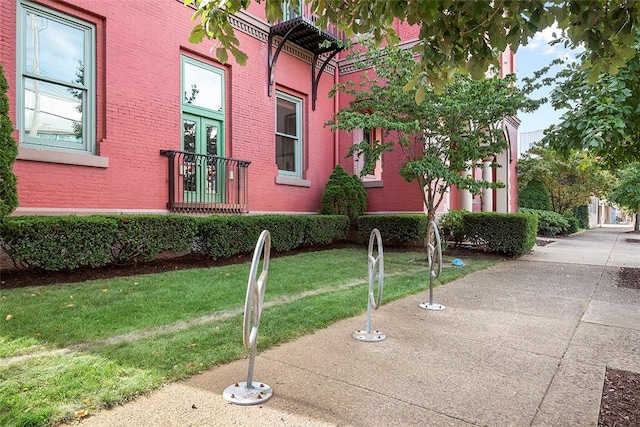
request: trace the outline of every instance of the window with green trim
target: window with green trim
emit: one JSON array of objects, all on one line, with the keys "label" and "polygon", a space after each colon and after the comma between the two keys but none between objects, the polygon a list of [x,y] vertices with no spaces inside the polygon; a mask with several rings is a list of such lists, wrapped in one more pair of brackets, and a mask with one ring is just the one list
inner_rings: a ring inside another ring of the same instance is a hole
[{"label": "window with green trim", "polygon": [[287,94],[280,92],[276,92],[276,161],[280,175],[285,175],[295,177],[302,177],[302,151],[303,147],[302,134],[302,100]]},{"label": "window with green trim", "polygon": [[17,62],[18,82],[17,86],[18,122],[21,145],[37,148],[50,148],[68,151],[95,153],[95,34],[95,25],[34,3],[23,1],[18,4],[18,36]]}]

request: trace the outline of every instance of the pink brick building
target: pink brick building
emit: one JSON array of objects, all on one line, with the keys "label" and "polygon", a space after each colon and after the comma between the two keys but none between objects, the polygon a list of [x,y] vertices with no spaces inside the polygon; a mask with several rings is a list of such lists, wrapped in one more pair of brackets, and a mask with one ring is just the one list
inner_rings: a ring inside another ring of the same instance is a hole
[{"label": "pink brick building", "polygon": [[[9,96],[19,154],[14,170],[18,178],[19,207],[14,214],[165,213],[317,213],[327,179],[338,162],[351,172],[359,168],[356,160],[345,157],[350,145],[376,129],[334,133],[324,125],[347,100],[327,97],[333,83],[356,77],[341,51],[318,51],[318,32],[309,21],[294,17],[276,26],[266,22],[263,5],[252,3],[248,12],[235,16],[232,22],[248,60],[247,65],[219,64],[211,50],[215,43],[189,44],[193,10],[178,0],[165,0],[146,7],[145,2],[80,0],[0,0],[0,60],[10,86]],[[445,208],[512,212],[517,209],[515,172],[518,119],[505,121],[505,130],[512,147],[496,160],[504,166],[497,171],[486,169],[484,177],[506,182],[508,187],[473,198],[452,188]],[[405,183],[398,174],[399,154],[386,152],[377,173],[364,179],[369,197],[368,212],[424,212],[415,184]],[[417,29],[399,24],[397,30],[406,43],[417,37]],[[516,70],[513,54],[503,54],[502,73]],[[335,40],[328,31],[319,37]],[[286,43],[281,41],[290,29]]]}]

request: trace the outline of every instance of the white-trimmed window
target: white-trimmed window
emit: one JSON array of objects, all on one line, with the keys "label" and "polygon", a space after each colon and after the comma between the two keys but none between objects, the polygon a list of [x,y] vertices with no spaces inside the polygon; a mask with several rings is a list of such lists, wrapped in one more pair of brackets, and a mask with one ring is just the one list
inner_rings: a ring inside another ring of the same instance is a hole
[{"label": "white-trimmed window", "polygon": [[34,148],[48,148],[79,153],[95,153],[95,122],[96,118],[95,91],[95,46],[96,28],[92,24],[30,2],[24,1],[18,3],[17,26],[17,71],[18,75],[17,90],[17,117],[21,145]]},{"label": "white-trimmed window", "polygon": [[302,114],[302,99],[280,92],[276,92],[276,162],[280,175],[293,177],[302,178],[303,163]]},{"label": "white-trimmed window", "polygon": [[[380,129],[366,129],[358,128],[353,130],[353,144],[359,144],[366,140],[373,149],[375,145],[381,143],[381,133]],[[360,177],[364,183],[375,181],[375,182],[382,181],[382,160],[380,156],[376,162],[373,173]],[[354,174],[359,176],[366,162],[365,154],[363,153],[359,155],[354,154]]]}]

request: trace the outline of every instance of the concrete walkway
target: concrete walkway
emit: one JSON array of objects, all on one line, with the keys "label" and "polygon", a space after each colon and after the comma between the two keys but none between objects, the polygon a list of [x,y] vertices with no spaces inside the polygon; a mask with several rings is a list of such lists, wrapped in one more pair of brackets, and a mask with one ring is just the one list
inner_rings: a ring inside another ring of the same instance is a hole
[{"label": "concrete walkway", "polygon": [[347,319],[316,333],[259,354],[255,362],[254,381],[264,381],[274,389],[273,398],[259,406],[240,406],[227,403],[221,393],[231,383],[247,380],[247,359],[221,366],[183,382],[175,383],[123,406],[98,413],[82,421],[81,426],[451,426],[596,426],[606,366],[640,373],[640,291],[616,287],[615,280],[620,266],[640,268],[640,244],[626,241],[640,236],[627,234],[631,227],[607,227],[587,231],[534,249],[532,253],[476,273],[436,289],[435,301],[447,306],[445,311],[426,311],[417,306],[429,298],[426,292],[385,305],[374,313],[373,326],[387,334],[387,340],[377,343],[361,343],[350,337],[353,331],[364,328],[365,316]]}]

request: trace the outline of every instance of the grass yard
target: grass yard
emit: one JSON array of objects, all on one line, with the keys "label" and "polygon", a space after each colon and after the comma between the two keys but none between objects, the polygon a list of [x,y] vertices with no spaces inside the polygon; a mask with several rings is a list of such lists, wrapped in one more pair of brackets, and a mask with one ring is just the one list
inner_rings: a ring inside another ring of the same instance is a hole
[{"label": "grass yard", "polygon": [[[249,268],[249,263],[205,269],[196,269],[62,285],[38,286],[1,290],[0,299],[0,426],[44,426],[86,416],[96,410],[121,403],[165,384],[249,355],[242,343],[242,320]],[[367,277],[367,249],[348,248],[306,253],[271,260],[257,347],[262,350],[328,326],[341,319],[354,316],[366,311]],[[383,304],[428,289],[427,266],[412,260],[425,258],[424,252],[384,252],[385,274]],[[444,268],[437,283],[445,283],[496,263],[492,260],[470,259],[465,267]]]}]

